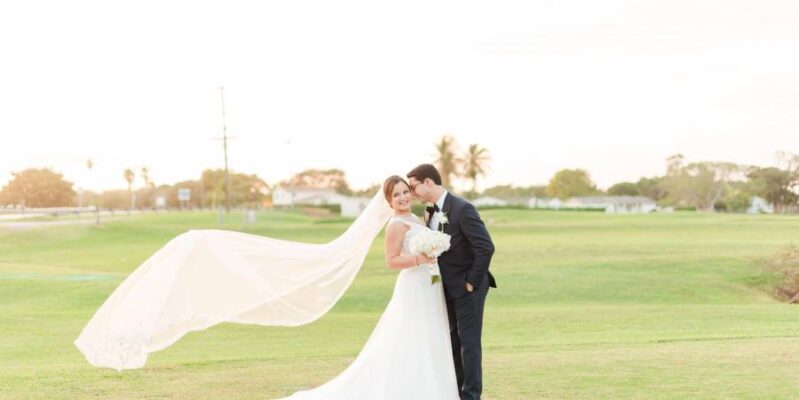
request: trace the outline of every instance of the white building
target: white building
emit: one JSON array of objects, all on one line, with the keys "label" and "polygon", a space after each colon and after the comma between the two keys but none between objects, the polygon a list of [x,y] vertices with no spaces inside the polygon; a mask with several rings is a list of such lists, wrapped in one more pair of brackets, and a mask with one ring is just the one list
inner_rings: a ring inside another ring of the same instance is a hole
[{"label": "white building", "polygon": [[338,204],[335,200],[342,195],[337,194],[334,189],[326,189],[303,187],[295,187],[279,186],[272,193],[274,206],[292,206],[300,204],[311,204],[315,205],[328,204]]},{"label": "white building", "polygon": [[471,202],[476,207],[498,207],[507,206],[508,202],[502,199],[497,198],[493,197],[485,196],[486,197],[481,197]]},{"label": "white building", "polygon": [[755,196],[750,197],[750,206],[747,210],[747,213],[752,214],[770,214],[774,213],[774,206],[765,199],[761,197]]},{"label": "white building", "polygon": [[357,217],[366,208],[369,203],[371,199],[367,198],[359,197],[346,197],[344,196],[341,200],[340,204],[341,210],[341,215],[345,217]]},{"label": "white building", "polygon": [[540,208],[559,209],[562,205],[562,201],[557,198],[547,198],[533,197],[528,200],[526,204],[528,208]]},{"label": "white building", "polygon": [[325,189],[301,187],[278,187],[273,192],[273,206],[290,207],[298,205],[309,205],[313,206],[332,205],[339,205],[341,208],[341,215],[347,217],[357,217],[366,207],[371,199],[367,198],[351,197],[336,193],[334,189]]},{"label": "white building", "polygon": [[558,198],[553,198],[548,200],[547,204],[547,208],[554,209],[559,209],[563,206],[563,202]]},{"label": "white building", "polygon": [[300,198],[297,200],[295,200],[295,204],[298,205],[321,206],[326,205],[339,205],[346,199],[349,197],[333,192],[335,193],[322,193],[305,197]]},{"label": "white building", "polygon": [[579,208],[603,210],[607,213],[649,213],[657,210],[657,205],[655,201],[647,197],[641,196],[597,196],[593,197],[574,197],[567,199],[563,205],[566,208]]}]

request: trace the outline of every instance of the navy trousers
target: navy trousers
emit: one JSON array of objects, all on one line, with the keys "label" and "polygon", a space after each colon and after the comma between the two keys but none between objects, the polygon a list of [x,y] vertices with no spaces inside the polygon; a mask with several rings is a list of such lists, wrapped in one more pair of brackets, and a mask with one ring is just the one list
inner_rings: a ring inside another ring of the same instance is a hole
[{"label": "navy trousers", "polygon": [[451,339],[457,382],[459,389],[461,400],[480,400],[482,391],[482,359],[481,338],[484,308],[489,286],[488,278],[482,280],[481,287],[474,289],[472,293],[467,292],[465,296],[454,298],[445,291]]}]

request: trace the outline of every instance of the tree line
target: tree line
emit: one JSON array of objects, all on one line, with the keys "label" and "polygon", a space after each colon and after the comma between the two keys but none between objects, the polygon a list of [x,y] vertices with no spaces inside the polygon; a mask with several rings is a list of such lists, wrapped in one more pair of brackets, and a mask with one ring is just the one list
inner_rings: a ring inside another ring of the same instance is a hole
[{"label": "tree line", "polygon": [[725,162],[688,162],[683,155],[677,154],[666,158],[666,175],[640,178],[637,182],[619,182],[604,190],[599,189],[585,169],[564,169],[556,172],[546,185],[533,185],[525,187],[502,185],[490,187],[481,192],[477,192],[477,180],[488,172],[490,158],[486,149],[476,144],[469,145],[468,150],[461,153],[453,136],[445,135],[435,144],[437,166],[441,174],[444,185],[452,189],[452,178],[459,178],[472,183],[471,190],[462,191],[466,197],[490,196],[508,199],[537,197],[565,199],[571,197],[607,195],[614,196],[645,196],[657,201],[659,205],[695,209],[701,211],[743,211],[747,209],[753,196],[761,197],[774,206],[776,212],[784,212],[796,207],[799,200],[799,155],[784,152],[778,153],[780,167],[763,167]]},{"label": "tree line", "polygon": [[[469,183],[469,189],[459,191],[467,197],[490,196],[508,199],[538,197],[561,198],[602,195],[623,196],[644,196],[654,199],[659,205],[690,208],[702,211],[741,211],[747,209],[752,195],[761,197],[773,204],[777,213],[795,209],[799,198],[799,154],[779,153],[779,167],[762,167],[723,162],[688,162],[680,153],[666,159],[666,172],[664,176],[644,177],[635,182],[619,182],[604,190],[598,188],[587,171],[582,169],[564,169],[556,172],[546,185],[517,186],[497,185],[478,192],[478,180],[490,171],[490,156],[488,150],[478,144],[471,144],[462,152],[452,135],[445,135],[434,143],[434,162],[441,173],[444,186],[458,192],[453,186],[456,179]],[[73,187],[61,174],[46,168],[32,168],[12,173],[12,179],[0,191],[0,206],[46,207],[88,205],[104,208],[155,208],[157,199],[163,198],[167,207],[215,208],[224,203],[224,169],[205,169],[198,179],[158,185],[153,182],[147,167],[136,170],[127,167],[120,176],[127,185],[127,190],[110,190],[99,193],[84,191],[78,196]],[[230,173],[231,191],[231,206],[261,207],[275,186],[296,186],[332,189],[341,194],[355,196],[371,196],[380,189],[379,182],[361,190],[352,189],[347,181],[345,172],[339,169],[308,169],[271,186],[255,174]],[[177,194],[179,189],[191,189],[191,199],[181,204]]]},{"label": "tree line", "polygon": [[[121,175],[127,185],[127,190],[107,190],[98,193],[84,190],[79,194],[73,189],[73,184],[64,179],[63,175],[48,168],[31,168],[12,173],[12,179],[0,192],[0,205],[5,206],[38,207],[54,207],[77,206],[80,194],[82,205],[113,209],[142,208],[156,208],[158,198],[163,198],[165,207],[213,208],[224,203],[224,169],[208,169],[203,171],[198,179],[158,185],[151,180],[149,168],[143,168],[137,173],[131,168],[126,168]],[[253,174],[230,173],[232,202],[239,206],[256,206],[261,204],[268,193],[265,181]],[[178,189],[190,189],[190,200],[182,204],[178,199]]]},{"label": "tree line", "polygon": [[514,187],[509,185],[494,186],[485,190],[484,195],[506,198],[519,197],[548,197],[564,199],[569,197],[606,195],[617,196],[645,196],[657,201],[659,205],[694,209],[707,212],[718,211],[743,211],[747,209],[753,196],[761,197],[774,206],[776,212],[784,212],[797,208],[799,197],[799,154],[779,153],[780,167],[763,167],[725,162],[687,162],[684,156],[679,154],[667,158],[665,176],[643,177],[635,182],[619,182],[604,190],[600,190],[592,180],[589,173],[582,169],[565,169],[557,172],[545,186]]}]

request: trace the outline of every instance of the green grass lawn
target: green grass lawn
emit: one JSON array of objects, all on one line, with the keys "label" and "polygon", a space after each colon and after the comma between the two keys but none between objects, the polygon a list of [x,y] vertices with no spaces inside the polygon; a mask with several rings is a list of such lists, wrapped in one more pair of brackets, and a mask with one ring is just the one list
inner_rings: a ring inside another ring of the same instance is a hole
[{"label": "green grass lawn", "polygon": [[[799,399],[799,306],[780,304],[769,295],[770,277],[759,270],[760,259],[799,241],[799,217],[788,216],[709,215],[686,213],[647,215],[607,215],[599,213],[510,210],[491,210],[482,212],[497,247],[492,266],[500,287],[488,295],[484,332],[484,399]],[[100,226],[73,225],[13,232],[0,229],[0,398],[195,399],[269,399],[323,383],[343,370],[356,356],[390,298],[396,273],[384,268],[382,238],[378,238],[354,284],[330,313],[308,326],[288,328],[225,324],[186,336],[170,348],[153,354],[144,369],[121,372],[91,367],[72,343],[92,314],[127,275],[168,240],[189,228],[220,228],[213,213],[176,213],[122,217]],[[293,213],[263,212],[256,224],[242,227],[240,214],[232,214],[223,228],[300,241],[326,242],[345,230],[350,220],[317,220]]]}]

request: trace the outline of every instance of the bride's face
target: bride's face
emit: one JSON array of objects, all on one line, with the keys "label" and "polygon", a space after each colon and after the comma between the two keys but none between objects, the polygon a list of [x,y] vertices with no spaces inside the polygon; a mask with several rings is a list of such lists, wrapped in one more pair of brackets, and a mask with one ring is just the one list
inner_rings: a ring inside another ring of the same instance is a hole
[{"label": "bride's face", "polygon": [[402,182],[397,182],[394,186],[392,193],[391,203],[391,207],[397,212],[401,212],[410,211],[411,207],[412,197],[410,189],[406,184]]}]

